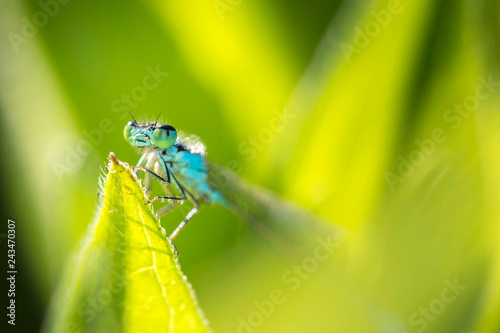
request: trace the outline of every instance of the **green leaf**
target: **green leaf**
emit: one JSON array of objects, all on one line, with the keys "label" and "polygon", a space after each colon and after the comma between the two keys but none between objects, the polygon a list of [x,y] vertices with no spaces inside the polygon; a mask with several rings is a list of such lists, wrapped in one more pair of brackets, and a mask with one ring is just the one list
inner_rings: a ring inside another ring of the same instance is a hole
[{"label": "green leaf", "polygon": [[193,290],[180,270],[170,242],[151,208],[147,204],[139,182],[128,166],[122,163],[111,152],[103,193],[104,198],[98,219],[91,226],[80,253],[69,266],[51,306],[51,312],[44,331],[53,332],[192,332],[205,332],[209,330],[205,319],[197,304]]}]

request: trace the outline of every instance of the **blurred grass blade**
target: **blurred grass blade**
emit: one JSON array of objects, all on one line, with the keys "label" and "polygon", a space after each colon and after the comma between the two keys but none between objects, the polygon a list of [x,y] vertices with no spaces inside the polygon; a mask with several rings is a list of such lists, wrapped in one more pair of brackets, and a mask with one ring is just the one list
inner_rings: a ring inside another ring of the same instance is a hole
[{"label": "blurred grass blade", "polygon": [[208,332],[207,324],[201,311],[198,307],[193,292],[178,266],[169,241],[164,235],[159,222],[150,208],[145,203],[145,198],[137,179],[127,166],[120,162],[111,154],[109,168],[104,187],[104,200],[98,220],[92,225],[88,236],[80,254],[69,268],[60,288],[53,301],[45,331],[50,332],[72,331],[87,332],[155,332],[159,331],[182,332]]}]

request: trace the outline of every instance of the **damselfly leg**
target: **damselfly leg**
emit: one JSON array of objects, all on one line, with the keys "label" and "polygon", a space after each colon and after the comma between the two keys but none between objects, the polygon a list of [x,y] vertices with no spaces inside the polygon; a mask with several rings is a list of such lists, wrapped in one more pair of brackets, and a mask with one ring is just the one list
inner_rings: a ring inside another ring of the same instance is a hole
[{"label": "damselfly leg", "polygon": [[[182,197],[161,196],[157,196],[149,201],[152,202],[159,199],[167,199],[182,200],[189,199],[192,203],[194,207],[190,210],[184,219],[177,227],[172,233],[169,237],[172,241],[179,233],[195,215],[198,211],[200,206],[198,200],[187,190],[181,185],[173,174],[172,175],[166,166],[165,167],[167,174],[170,174],[170,178],[177,188]],[[171,210],[170,208],[167,212]]]},{"label": "damselfly leg", "polygon": [[[180,200],[173,200],[168,204],[156,211],[156,214],[160,217],[168,213],[174,209],[180,204]],[[175,194],[171,187],[171,184],[165,182],[161,182],[160,184],[168,196],[174,197],[176,195]],[[159,164],[158,160],[154,165],[154,169],[157,174],[162,174],[163,171]]]},{"label": "damselfly leg", "polygon": [[[194,207],[190,210],[184,219],[172,233],[169,237],[172,241],[179,233],[195,215],[198,211],[200,206],[198,200],[180,184],[173,174],[171,174],[166,163],[162,165],[155,161],[154,166],[156,173],[143,166],[139,165],[131,168],[137,171],[142,171],[146,174],[159,180],[169,196],[156,196],[147,202],[149,204],[157,200],[176,200],[167,206],[162,208],[158,211],[159,215],[162,215],[167,213],[174,209],[179,203],[181,201],[188,199],[191,201]],[[169,186],[173,183],[181,195],[182,196],[175,196],[175,195]],[[150,164],[149,161],[154,160],[150,157],[149,157],[146,164]],[[142,156],[140,161],[140,162],[147,158]],[[157,173],[164,173],[164,178]],[[145,189],[147,192],[151,190],[151,187]]]},{"label": "damselfly leg", "polygon": [[187,224],[194,216],[198,211],[199,209],[199,202],[188,192],[186,192],[188,197],[193,204],[194,206],[191,210],[186,216],[185,218],[177,227],[172,233],[169,237],[172,241]]}]

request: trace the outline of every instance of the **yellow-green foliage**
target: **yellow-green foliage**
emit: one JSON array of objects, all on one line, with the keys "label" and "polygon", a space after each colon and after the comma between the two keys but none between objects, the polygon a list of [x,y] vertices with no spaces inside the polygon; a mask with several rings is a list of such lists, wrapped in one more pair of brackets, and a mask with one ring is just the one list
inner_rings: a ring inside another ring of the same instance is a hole
[{"label": "yellow-green foliage", "polygon": [[162,331],[179,332],[204,332],[208,331],[206,322],[198,306],[191,287],[180,270],[170,242],[165,236],[158,220],[148,205],[136,177],[126,165],[120,162],[111,153],[104,189],[104,198],[99,217],[91,227],[83,248],[73,264],[68,268],[67,275],[53,304],[51,320],[46,328],[48,332],[158,332]]}]

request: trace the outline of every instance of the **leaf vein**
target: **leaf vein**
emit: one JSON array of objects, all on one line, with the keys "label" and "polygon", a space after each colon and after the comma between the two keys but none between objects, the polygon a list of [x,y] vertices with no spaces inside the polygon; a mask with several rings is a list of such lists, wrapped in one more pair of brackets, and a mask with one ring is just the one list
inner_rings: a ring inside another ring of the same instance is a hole
[{"label": "leaf vein", "polygon": [[139,209],[139,215],[141,219],[143,225],[144,231],[146,235],[149,247],[151,248],[152,259],[153,263],[151,267],[152,267],[155,274],[160,285],[162,291],[162,295],[164,299],[170,314],[169,319],[169,331],[172,332],[174,331],[174,318],[175,312],[171,306],[170,305],[167,298],[166,291],[165,287],[158,272],[156,264],[156,258],[155,251],[152,247],[151,241],[144,221],[142,215],[141,211]]}]

